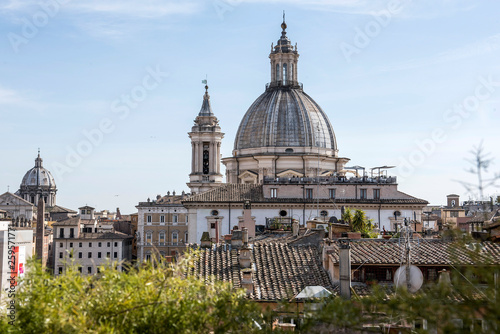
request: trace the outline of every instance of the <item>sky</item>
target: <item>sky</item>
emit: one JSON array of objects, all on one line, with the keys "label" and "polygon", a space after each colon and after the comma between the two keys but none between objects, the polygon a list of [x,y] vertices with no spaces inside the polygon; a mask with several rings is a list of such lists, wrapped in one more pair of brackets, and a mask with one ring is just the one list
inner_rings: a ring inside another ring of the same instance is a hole
[{"label": "sky", "polygon": [[[33,166],[39,147],[46,168],[52,172],[57,184],[57,204],[72,209],[85,205],[114,211],[119,206],[122,213],[135,213],[138,202],[174,191],[186,191],[191,162],[191,144],[187,135],[201,106],[204,90],[203,79],[208,78],[212,108],[225,135],[222,144],[222,156],[230,157],[239,121],[270,80],[269,52],[281,35],[282,11],[286,11],[287,35],[299,50],[298,76],[305,90],[326,112],[335,132],[340,156],[350,158],[350,164],[369,168],[387,165],[398,166],[388,173],[398,176],[399,190],[435,204],[445,204],[447,194],[459,194],[462,200],[478,198],[457,181],[476,183],[476,176],[466,172],[473,148],[480,145],[493,161],[485,178],[500,170],[500,152],[498,124],[500,120],[500,1],[429,0],[287,0],[181,0],[79,0],[3,0],[0,5],[0,193],[17,191],[24,175]],[[484,192],[489,196],[500,192],[493,185]]]}]

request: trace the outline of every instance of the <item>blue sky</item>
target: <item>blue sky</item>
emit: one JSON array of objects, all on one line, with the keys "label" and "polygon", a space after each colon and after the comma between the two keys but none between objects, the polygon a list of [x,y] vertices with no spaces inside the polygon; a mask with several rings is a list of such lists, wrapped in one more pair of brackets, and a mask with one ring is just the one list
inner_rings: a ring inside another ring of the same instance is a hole
[{"label": "blue sky", "polygon": [[[500,105],[500,3],[492,1],[460,1],[442,0],[402,1],[295,0],[291,1],[237,0],[130,1],[4,0],[0,5],[0,140],[0,192],[17,190],[25,172],[32,167],[39,147],[46,167],[54,174],[58,188],[58,204],[73,209],[88,203],[99,210],[120,208],[123,213],[134,212],[136,203],[170,191],[186,191],[190,164],[190,142],[187,135],[201,106],[204,89],[201,81],[208,75],[212,107],[225,134],[222,149],[223,156],[230,156],[239,122],[250,105],[263,91],[269,79],[269,54],[272,42],[277,43],[281,30],[282,10],[286,10],[289,38],[298,45],[300,56],[298,74],[306,92],[320,104],[333,125],[341,156],[350,158],[352,165],[370,166],[397,165],[391,173],[399,176],[400,190],[437,204],[444,203],[446,194],[457,193],[467,200],[470,196],[456,180],[475,180],[464,171],[472,147],[482,141],[485,149],[493,157],[500,157],[498,126]],[[498,158],[489,170],[500,171],[500,162]],[[497,194],[498,188],[488,188],[486,195]]]}]

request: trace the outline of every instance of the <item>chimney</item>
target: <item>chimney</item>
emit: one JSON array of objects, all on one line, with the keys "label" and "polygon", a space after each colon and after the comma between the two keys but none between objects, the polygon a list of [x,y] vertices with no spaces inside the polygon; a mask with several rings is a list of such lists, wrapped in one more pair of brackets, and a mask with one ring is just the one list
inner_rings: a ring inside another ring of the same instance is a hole
[{"label": "chimney", "polygon": [[293,220],[292,225],[292,232],[293,236],[297,238],[299,235],[299,222],[297,220]]},{"label": "chimney", "polygon": [[[241,269],[241,283],[242,287],[246,290],[247,295],[252,294],[254,289],[253,278],[253,274],[251,253],[251,249],[248,244],[248,230],[244,227],[242,231],[236,231],[241,233],[243,246],[241,248],[239,253],[238,260]],[[233,236],[234,239],[234,233]]]},{"label": "chimney", "polygon": [[231,244],[232,248],[238,249],[242,248],[243,244],[243,231],[241,230],[233,230],[232,233]]},{"label": "chimney", "polygon": [[241,279],[241,285],[246,291],[247,296],[252,294],[254,292],[253,275],[253,269],[249,268],[248,268],[240,270],[242,274]]},{"label": "chimney", "polygon": [[339,246],[339,261],[340,291],[340,295],[345,299],[349,300],[351,297],[351,270],[350,249],[349,238],[338,238]]},{"label": "chimney", "polygon": [[37,207],[37,220],[36,235],[35,248],[36,258],[42,262],[42,266],[45,267],[44,250],[44,236],[45,228],[44,224],[45,204],[42,196],[40,196]]},{"label": "chimney", "polygon": [[443,286],[450,287],[451,285],[450,272],[449,272],[445,269],[444,269],[440,271],[439,272],[438,284]]},{"label": "chimney", "polygon": [[200,241],[201,241],[201,247],[204,248],[210,248],[212,243],[210,237],[209,232],[203,232],[202,237]]}]

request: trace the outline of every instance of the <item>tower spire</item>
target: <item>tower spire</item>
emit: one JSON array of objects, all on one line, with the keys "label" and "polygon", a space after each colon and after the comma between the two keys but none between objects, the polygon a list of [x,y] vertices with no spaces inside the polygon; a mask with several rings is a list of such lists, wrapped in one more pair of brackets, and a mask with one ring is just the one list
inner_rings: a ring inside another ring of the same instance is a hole
[{"label": "tower spire", "polygon": [[207,79],[206,79],[201,82],[205,84],[205,91],[206,89],[203,99],[203,101],[201,109],[199,113],[199,116],[214,116],[214,114],[212,111],[210,101],[210,96],[208,93],[208,88],[209,88]]}]

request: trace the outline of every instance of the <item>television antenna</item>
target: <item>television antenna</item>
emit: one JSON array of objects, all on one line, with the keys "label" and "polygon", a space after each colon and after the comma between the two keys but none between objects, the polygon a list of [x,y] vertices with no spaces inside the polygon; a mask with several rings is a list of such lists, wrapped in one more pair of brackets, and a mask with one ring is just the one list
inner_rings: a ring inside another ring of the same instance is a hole
[{"label": "television antenna", "polygon": [[411,254],[410,256],[411,247],[412,231],[410,225],[410,221],[408,218],[404,218],[404,224],[405,226],[401,228],[400,235],[400,241],[403,241],[404,245],[404,256],[402,265],[397,270],[394,277],[394,283],[396,287],[401,288],[406,288],[408,292],[414,293],[418,291],[421,287],[423,283],[423,275],[421,271],[417,266],[411,265]]}]

